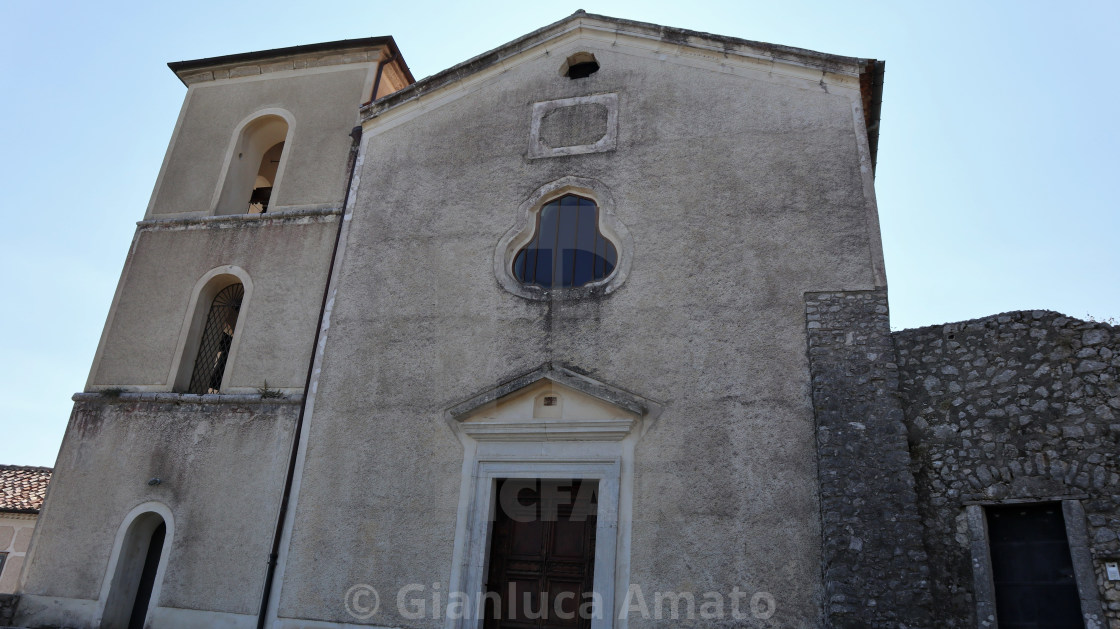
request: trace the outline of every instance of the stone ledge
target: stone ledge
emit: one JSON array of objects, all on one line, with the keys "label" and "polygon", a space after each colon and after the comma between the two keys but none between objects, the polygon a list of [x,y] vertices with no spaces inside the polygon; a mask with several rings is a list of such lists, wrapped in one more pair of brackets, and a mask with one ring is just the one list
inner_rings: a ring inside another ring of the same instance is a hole
[{"label": "stone ledge", "polygon": [[166,392],[122,392],[118,394],[112,394],[101,392],[78,392],[71,397],[74,402],[126,403],[135,402],[150,402],[192,404],[280,404],[293,405],[302,403],[304,394],[286,394],[281,397],[265,397],[259,394],[197,394]]},{"label": "stone ledge", "polygon": [[317,55],[299,55],[281,59],[276,61],[227,65],[209,70],[202,70],[189,73],[185,72],[179,75],[184,84],[188,86],[195,84],[218,80],[264,75],[277,72],[301,70],[340,65],[377,62],[382,58],[381,49],[343,51],[336,54]]},{"label": "stone ledge", "polygon": [[243,214],[208,216],[182,217],[159,219],[148,219],[136,222],[140,230],[173,230],[238,227],[258,224],[272,224],[280,222],[318,222],[310,219],[326,219],[341,215],[342,207],[327,207],[325,208],[302,208],[257,214]]}]

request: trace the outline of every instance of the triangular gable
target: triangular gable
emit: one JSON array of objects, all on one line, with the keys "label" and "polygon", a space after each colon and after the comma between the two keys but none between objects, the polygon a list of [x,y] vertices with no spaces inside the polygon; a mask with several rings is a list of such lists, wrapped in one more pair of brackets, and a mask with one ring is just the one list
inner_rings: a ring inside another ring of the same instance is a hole
[{"label": "triangular gable", "polygon": [[697,50],[716,51],[727,57],[733,56],[761,60],[771,64],[785,64],[827,72],[857,76],[875,61],[731,37],[588,13],[581,9],[569,16],[461,63],[423,79],[363,107],[363,119],[375,116],[396,106],[468,78],[472,75],[499,64],[528,50],[550,43],[576,29],[608,32],[615,35],[628,34],[644,39],[668,42],[674,46],[689,47]]},{"label": "triangular gable", "polygon": [[624,439],[646,419],[655,415],[660,406],[634,394],[598,381],[567,368],[545,363],[539,368],[456,405],[448,410],[448,415],[457,431],[476,440],[495,441],[614,441]]},{"label": "triangular gable", "polygon": [[548,49],[573,36],[598,38],[609,44],[624,38],[662,52],[673,52],[707,58],[716,65],[737,64],[773,75],[785,74],[825,86],[832,83],[852,85],[861,96],[874,164],[882,93],[883,61],[836,55],[809,50],[587,13],[580,9],[571,15],[482,54],[430,76],[367,104],[360,109],[363,125],[398,109],[408,109],[407,104],[425,101],[424,109],[454,98],[442,92],[459,92],[482,76],[500,71],[543,50],[547,55]]}]

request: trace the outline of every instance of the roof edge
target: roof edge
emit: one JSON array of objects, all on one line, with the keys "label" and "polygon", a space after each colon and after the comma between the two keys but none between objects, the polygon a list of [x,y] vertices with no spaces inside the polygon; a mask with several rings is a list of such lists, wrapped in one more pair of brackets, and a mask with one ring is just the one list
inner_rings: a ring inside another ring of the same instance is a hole
[{"label": "roof edge", "polygon": [[7,470],[32,471],[45,472],[53,472],[53,468],[48,466],[34,466],[22,465],[0,464],[0,471]]},{"label": "roof edge", "polygon": [[861,62],[860,86],[872,168],[872,174],[876,171],[883,89],[885,70],[885,60],[867,59]]},{"label": "roof edge", "polygon": [[371,37],[341,40],[270,49],[189,60],[170,62],[167,65],[186,86],[184,75],[202,70],[227,65],[243,64],[283,57],[366,48],[387,47],[391,57],[396,57],[401,68],[410,81],[415,81],[392,36]]},{"label": "roof edge", "polygon": [[868,60],[791,47],[636,21],[589,13],[580,10],[566,17],[444,70],[415,82],[407,87],[362,106],[361,115],[363,122],[399,105],[474,74],[552,38],[553,33],[573,21],[586,19],[610,23],[636,30],[655,32],[662,40],[682,45],[690,45],[690,39],[703,39],[731,52],[736,46],[753,48],[775,60],[796,62],[826,71],[838,71],[843,66],[850,66],[858,72]]},{"label": "roof edge", "polygon": [[0,508],[0,515],[7,514],[30,515],[36,515],[41,513],[41,509],[28,508],[22,509],[16,509]]}]

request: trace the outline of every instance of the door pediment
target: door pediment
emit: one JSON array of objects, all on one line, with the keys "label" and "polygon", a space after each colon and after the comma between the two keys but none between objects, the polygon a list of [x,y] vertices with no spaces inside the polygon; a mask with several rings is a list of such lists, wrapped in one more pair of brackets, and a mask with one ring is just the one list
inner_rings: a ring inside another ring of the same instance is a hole
[{"label": "door pediment", "polygon": [[452,425],[459,433],[478,441],[620,441],[630,435],[659,406],[645,399],[563,367],[547,364],[539,368],[448,409]]}]

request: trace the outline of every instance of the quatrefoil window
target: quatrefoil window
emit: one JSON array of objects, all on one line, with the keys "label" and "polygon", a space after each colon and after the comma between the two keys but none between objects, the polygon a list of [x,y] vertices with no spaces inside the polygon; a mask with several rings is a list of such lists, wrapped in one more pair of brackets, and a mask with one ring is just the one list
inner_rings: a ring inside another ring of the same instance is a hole
[{"label": "quatrefoil window", "polygon": [[567,194],[543,205],[536,216],[536,228],[529,242],[515,254],[512,266],[512,274],[522,285],[534,285],[545,289],[581,287],[607,277],[614,271],[618,261],[617,247],[600,231],[599,208],[593,200],[572,194]]}]

